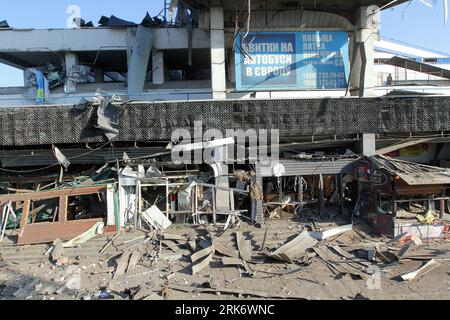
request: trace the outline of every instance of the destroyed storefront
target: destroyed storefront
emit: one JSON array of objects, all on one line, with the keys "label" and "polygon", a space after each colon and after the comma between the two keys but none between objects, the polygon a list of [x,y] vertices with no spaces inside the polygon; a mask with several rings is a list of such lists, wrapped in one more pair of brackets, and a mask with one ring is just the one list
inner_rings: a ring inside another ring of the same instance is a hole
[{"label": "destroyed storefront", "polygon": [[[31,272],[40,276],[18,280],[16,275],[8,275],[7,285],[0,289],[0,295],[14,299],[55,297],[80,300],[107,299],[149,300],[207,298],[211,295],[244,298],[317,299],[331,296],[316,289],[326,281],[334,289],[332,297],[352,300],[354,295],[336,287],[334,279],[346,278],[365,296],[374,296],[373,291],[367,291],[366,284],[376,268],[392,268],[401,280],[395,280],[387,273],[382,273],[383,281],[410,281],[436,270],[427,277],[438,279],[447,268],[440,260],[449,257],[444,251],[432,254],[425,250],[426,235],[402,236],[391,240],[379,237],[358,215],[363,216],[365,205],[364,194],[375,194],[369,175],[365,186],[361,183],[362,173],[373,174],[375,169],[361,170],[361,166],[370,165],[370,158],[363,158],[348,151],[326,150],[322,152],[286,154],[277,162],[269,165],[228,165],[219,161],[212,164],[182,164],[173,162],[168,151],[140,156],[130,148],[119,159],[96,164],[88,170],[82,166],[72,164],[58,174],[58,166],[49,172],[50,183],[42,177],[36,181],[16,178],[13,183],[3,180],[0,201],[2,217],[2,250],[0,262],[13,263],[16,271],[27,262]],[[446,173],[439,168],[425,166],[430,173]],[[76,286],[77,273],[84,277],[81,287]],[[423,266],[411,264],[414,258],[426,262]],[[436,202],[443,195],[434,191]],[[64,164],[62,153],[54,152]],[[386,296],[395,291],[388,286]],[[390,174],[391,184],[396,178]],[[401,201],[396,212],[403,206]],[[68,161],[77,162],[69,156]],[[13,283],[24,283],[17,287]]]},{"label": "destroyed storefront", "polygon": [[356,185],[353,177],[354,165],[358,159],[357,155],[350,153],[346,155],[327,155],[323,152],[308,155],[303,153],[290,159],[281,159],[279,163],[268,166],[259,166],[257,176],[261,177],[264,197],[262,206],[265,218],[287,218],[291,217],[308,218],[335,218],[339,216],[349,218],[356,200]]},{"label": "destroyed storefront", "polygon": [[448,220],[450,193],[450,171],[446,168],[436,167],[394,159],[379,155],[362,159],[358,164],[355,174],[359,184],[359,197],[355,213],[366,217],[376,231],[387,235],[396,236],[406,233],[413,233],[425,239],[439,238],[444,231],[445,225],[443,221]]},{"label": "destroyed storefront", "polygon": [[181,224],[201,225],[205,224],[224,225],[234,215],[247,214],[248,197],[249,193],[247,183],[241,181],[233,175],[227,176],[227,184],[235,187],[219,185],[219,178],[215,173],[213,168],[207,165],[195,166],[191,169],[174,164],[164,165],[136,165],[134,171],[131,165],[119,170],[119,189],[121,220],[122,226],[131,220],[135,227],[142,227],[143,220],[150,226],[158,228],[155,224],[155,217],[159,216],[168,226],[172,223]]}]

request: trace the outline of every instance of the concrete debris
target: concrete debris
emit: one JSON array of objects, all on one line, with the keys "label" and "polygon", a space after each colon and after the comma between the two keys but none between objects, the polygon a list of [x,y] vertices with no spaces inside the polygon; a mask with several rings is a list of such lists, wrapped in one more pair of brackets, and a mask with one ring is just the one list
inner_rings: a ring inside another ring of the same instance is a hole
[{"label": "concrete debris", "polygon": [[[185,299],[197,295],[213,295],[224,299],[230,295],[270,299],[309,299],[318,296],[317,286],[330,287],[327,272],[338,279],[346,275],[365,281],[355,281],[354,286],[363,288],[371,278],[376,267],[381,268],[383,281],[392,281],[388,277],[397,269],[398,275],[414,260],[428,259],[428,264],[410,274],[402,275],[405,281],[421,277],[441,263],[429,262],[447,258],[446,252],[417,251],[429,245],[416,246],[410,241],[400,246],[394,247],[380,241],[376,244],[361,236],[357,242],[355,236],[348,242],[346,236],[320,242],[312,237],[305,226],[300,232],[281,221],[271,222],[271,228],[259,229],[243,222],[238,231],[232,230],[222,233],[220,226],[201,229],[194,229],[189,227],[171,226],[164,233],[160,232],[156,236],[144,231],[130,231],[117,234],[112,238],[98,238],[89,242],[89,246],[63,248],[63,241],[57,240],[49,252],[52,259],[71,257],[65,266],[54,267],[50,272],[53,276],[54,287],[47,289],[47,281],[41,273],[38,282],[23,288],[17,287],[10,295],[20,289],[17,299],[50,297],[55,294],[76,299],[125,299],[138,300]],[[260,243],[266,234],[267,248],[279,247],[274,251],[251,252],[251,242]],[[44,261],[32,273],[45,272],[52,266]],[[79,290],[77,280],[81,272],[87,279]],[[336,289],[339,294],[333,298],[340,299],[353,295]],[[98,254],[107,245],[109,256]],[[193,240],[196,250],[189,254],[190,244]],[[29,255],[34,246],[30,247],[21,254]],[[365,251],[374,252],[370,260]],[[47,246],[40,245],[42,252],[47,251]],[[388,257],[385,262],[378,254]],[[77,252],[81,257],[75,260]],[[297,290],[300,283],[303,290]],[[10,257],[9,248],[5,253]],[[74,260],[78,264],[69,264]],[[205,283],[205,276],[210,279]],[[393,257],[387,254],[392,251]]]},{"label": "concrete debris", "polygon": [[211,240],[208,244],[210,245],[205,248],[193,254],[192,254],[190,258],[192,263],[191,268],[193,276],[194,275],[198,273],[204,269],[209,266],[210,262],[212,262],[215,251],[214,245],[214,241],[211,235],[210,234]]},{"label": "concrete debris", "polygon": [[403,258],[404,258],[407,253],[414,247],[415,243],[412,241],[408,241],[410,242],[405,243],[399,251],[397,255],[397,257],[399,261]]},{"label": "concrete debris", "polygon": [[161,259],[172,261],[177,261],[179,260],[184,256],[180,253],[175,253],[171,254],[163,254],[158,257]]},{"label": "concrete debris", "polygon": [[201,261],[196,263],[192,265],[191,270],[192,268],[192,275],[194,275],[198,273],[208,267],[210,264],[212,262],[214,253],[212,251],[206,258]]},{"label": "concrete debris", "polygon": [[63,247],[62,243],[60,239],[56,239],[53,243],[53,246],[50,253],[51,257],[51,259],[54,261],[52,262],[56,262],[63,257]]},{"label": "concrete debris", "polygon": [[194,263],[203,258],[206,256],[211,255],[209,254],[214,253],[214,247],[212,246],[210,246],[197,252],[192,255],[191,256],[191,262]]},{"label": "concrete debris", "polygon": [[101,249],[99,253],[102,254],[109,248],[120,235],[120,233],[118,233],[109,241],[108,241],[106,245]]},{"label": "concrete debris", "polygon": [[270,258],[275,259],[289,263],[293,263],[294,260],[300,258],[300,256],[304,254],[306,250],[312,248],[319,242],[312,237],[309,232],[305,230],[299,235],[278,249],[274,252],[268,255]]},{"label": "concrete debris", "polygon": [[240,257],[245,261],[247,261],[251,260],[252,256],[251,247],[251,241],[249,240],[244,239],[243,235],[238,231],[237,230],[235,234],[236,236],[236,241],[239,252]]},{"label": "concrete debris", "polygon": [[18,290],[13,293],[14,297],[19,298],[24,298],[28,296],[34,288],[36,286],[41,282],[37,279],[34,279],[34,280],[26,285],[22,288]]},{"label": "concrete debris", "polygon": [[154,301],[163,300],[162,296],[158,295],[160,294],[154,293],[142,299],[143,300],[152,300]]},{"label": "concrete debris", "polygon": [[127,270],[130,258],[132,254],[132,252],[128,251],[126,252],[124,252],[117,261],[117,265],[115,273],[114,278],[117,278],[124,275],[126,270]]},{"label": "concrete debris", "polygon": [[352,230],[353,226],[352,224],[348,224],[350,225],[345,225],[334,228],[329,230],[323,231],[314,231],[309,234],[314,238],[318,240],[324,240],[331,237],[339,235],[345,232],[350,231]]},{"label": "concrete debris", "polygon": [[[449,231],[447,224],[437,215],[437,211],[420,204],[404,202],[396,217],[390,214],[388,206],[377,204],[378,212],[376,220],[396,236],[392,240],[367,223],[370,219],[364,215],[367,194],[358,191],[358,183],[362,182],[367,171],[336,176],[285,176],[299,168],[299,161],[312,161],[324,156],[317,152],[311,159],[298,158],[292,166],[278,167],[277,175],[259,176],[259,169],[228,171],[226,165],[219,163],[210,166],[182,165],[170,161],[170,153],[147,153],[136,141],[136,148],[116,151],[116,163],[103,163],[73,177],[53,175],[36,184],[22,181],[4,188],[1,182],[0,208],[9,208],[17,214],[16,225],[10,223],[6,227],[0,260],[0,297],[21,299],[66,298],[81,300],[112,299],[149,300],[206,298],[209,294],[224,300],[230,295],[243,298],[284,299],[321,298],[352,299],[358,291],[366,297],[366,284],[374,279],[374,272],[388,285],[376,297],[391,297],[398,293],[392,275],[397,274],[403,281],[412,281],[428,273],[433,286],[443,281],[439,272],[430,273],[449,259],[447,241],[442,235]],[[91,112],[93,123],[112,140],[118,135],[117,113],[122,109],[113,99],[100,94],[95,102],[73,112]],[[228,147],[230,139],[171,146],[174,151],[200,151],[207,147]],[[69,152],[55,147],[52,151],[62,169],[73,170],[75,165]],[[352,280],[352,291],[342,287],[340,279]],[[427,264],[407,274],[420,260]],[[423,200],[431,207],[437,200],[431,198]],[[218,208],[218,198],[229,206]],[[432,210],[433,222],[427,218],[427,210]],[[380,177],[373,175],[367,181],[377,182]],[[225,176],[228,183],[218,183],[218,179]],[[424,216],[422,223],[415,218],[418,213]],[[431,286],[424,281],[417,283],[425,288]],[[356,209],[348,208],[352,202],[357,203]],[[23,288],[17,284],[31,282]]]},{"label": "concrete debris", "polygon": [[436,261],[432,259],[418,269],[416,270],[400,276],[405,281],[411,281],[423,276],[426,274],[439,267],[441,264]]},{"label": "concrete debris", "polygon": [[320,246],[313,249],[322,260],[327,264],[331,271],[337,275],[342,274],[350,274],[359,277],[363,279],[366,279],[371,275],[367,273],[366,274],[367,266],[359,261],[352,259],[349,261],[347,257],[343,256],[338,253],[333,252],[333,250],[327,246]]},{"label": "concrete debris", "polygon": [[142,257],[142,252],[135,250],[131,255],[130,259],[128,264],[126,273],[129,274],[135,271],[137,264],[138,264]]},{"label": "concrete debris", "polygon": [[285,299],[304,300],[308,300],[301,296],[293,296],[285,294],[286,295],[280,294],[276,294],[260,291],[256,291],[240,289],[216,288],[215,289],[211,288],[191,287],[176,285],[170,285],[171,289],[185,292],[208,293],[216,294],[218,292],[226,294],[241,295],[264,298],[269,299]]},{"label": "concrete debris", "polygon": [[182,235],[172,234],[165,232],[163,236],[165,240],[173,240],[187,242],[187,238],[186,237]]}]

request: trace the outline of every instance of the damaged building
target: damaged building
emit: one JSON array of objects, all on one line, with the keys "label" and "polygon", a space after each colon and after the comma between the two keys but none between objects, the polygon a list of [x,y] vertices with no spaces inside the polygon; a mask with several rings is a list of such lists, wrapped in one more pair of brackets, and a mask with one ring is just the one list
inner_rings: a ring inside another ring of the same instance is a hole
[{"label": "damaged building", "polygon": [[[292,299],[313,298],[315,289],[272,289],[253,284],[229,287],[234,281],[290,276],[313,268],[336,277],[346,275],[367,281],[373,267],[399,266],[399,275],[403,282],[437,268],[448,253],[424,254],[419,247],[429,240],[446,242],[450,209],[450,96],[400,92],[397,87],[379,89],[374,69],[374,38],[367,35],[379,32],[379,12],[406,1],[341,1],[337,4],[321,1],[267,1],[260,3],[237,1],[172,0],[163,15],[153,17],[147,13],[141,22],[126,21],[115,16],[101,17],[97,26],[78,18],[75,29],[21,30],[0,21],[0,61],[24,71],[24,87],[0,88],[0,202],[2,251],[0,262],[38,262],[62,269],[81,264],[89,270],[88,287],[74,287],[71,276],[45,292],[44,280],[33,280],[17,288],[0,287],[1,294],[18,298],[66,294],[77,299],[108,298],[138,299],[191,298],[197,294]],[[216,284],[220,267],[229,270],[222,283]],[[441,71],[441,84],[445,88],[448,73]],[[345,292],[331,298],[356,298]],[[136,285],[123,286],[124,277]],[[425,260],[424,266],[406,264]]]}]

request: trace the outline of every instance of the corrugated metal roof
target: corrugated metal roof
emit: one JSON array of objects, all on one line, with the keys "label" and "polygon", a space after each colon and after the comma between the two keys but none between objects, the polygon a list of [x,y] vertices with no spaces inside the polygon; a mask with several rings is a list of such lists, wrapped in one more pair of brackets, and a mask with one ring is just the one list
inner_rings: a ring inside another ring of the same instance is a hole
[{"label": "corrugated metal roof", "polygon": [[450,184],[450,169],[440,167],[430,166],[412,162],[390,158],[385,156],[378,155],[369,158],[375,166],[379,168],[382,168],[399,177],[410,185],[417,185]]},{"label": "corrugated metal roof", "polygon": [[396,40],[395,41],[384,39],[374,42],[374,46],[375,50],[404,56],[408,57],[431,58],[446,58],[450,57],[450,55],[445,53],[439,52],[438,51],[419,47],[411,44],[402,43]]},{"label": "corrugated metal roof", "polygon": [[[130,158],[147,156],[168,151],[161,147],[144,147],[142,148],[121,148],[94,150],[84,149],[61,149],[62,153],[69,159],[71,164],[102,164],[108,161],[113,161],[117,159],[123,159],[124,152],[126,152]],[[56,163],[56,159],[51,150],[31,150],[27,151],[21,150],[0,150],[0,166],[4,168],[19,167],[45,166]]]},{"label": "corrugated metal roof", "polygon": [[[324,30],[346,30],[351,31],[354,29],[354,25],[344,17],[332,13],[316,11],[309,11],[297,9],[295,10],[254,10],[251,14],[250,27],[253,31],[257,28],[257,31],[270,31],[276,29],[283,28],[283,31],[293,31]],[[228,17],[235,17],[236,13],[234,12],[224,12],[226,22]]]},{"label": "corrugated metal roof", "polygon": [[[349,173],[353,172],[355,165],[359,158],[340,158],[342,159],[328,160],[307,161],[293,160],[280,160],[279,163],[283,165],[285,169],[284,176],[302,176],[323,174],[324,175],[335,175],[341,173]],[[261,166],[259,167],[262,177],[273,177],[273,169],[274,165],[270,166]]]},{"label": "corrugated metal roof", "polygon": [[407,69],[422,73],[431,75],[447,79],[450,79],[450,70],[445,69],[435,66],[427,64],[409,60],[401,57],[395,56],[384,63],[398,67]]}]

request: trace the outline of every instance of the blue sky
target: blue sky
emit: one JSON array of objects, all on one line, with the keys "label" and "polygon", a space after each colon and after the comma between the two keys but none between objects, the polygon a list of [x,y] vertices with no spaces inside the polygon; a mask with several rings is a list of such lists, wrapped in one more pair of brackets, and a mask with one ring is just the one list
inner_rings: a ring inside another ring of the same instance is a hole
[{"label": "blue sky", "polygon": [[[8,1],[8,5],[3,5],[0,14],[0,21],[6,19],[13,28],[65,28],[68,15],[65,11],[69,5],[76,4],[81,8],[81,16],[87,21],[92,20],[96,25],[102,15],[109,16],[113,14],[123,19],[140,22],[147,10],[153,15],[159,14],[163,7],[164,0],[131,0],[127,1],[119,0],[42,0],[38,1],[22,0]],[[381,36],[432,49],[450,53],[450,17],[445,28],[444,24],[443,5],[441,0],[426,0],[434,5],[431,9],[418,0],[413,0],[410,5],[404,4],[392,9],[383,11],[381,22]],[[0,87],[23,85],[22,72],[4,65],[0,64]]]}]

